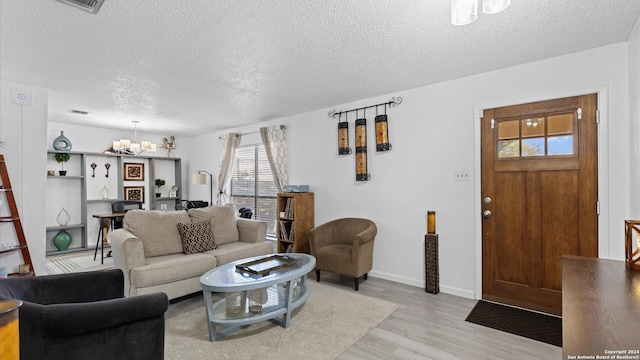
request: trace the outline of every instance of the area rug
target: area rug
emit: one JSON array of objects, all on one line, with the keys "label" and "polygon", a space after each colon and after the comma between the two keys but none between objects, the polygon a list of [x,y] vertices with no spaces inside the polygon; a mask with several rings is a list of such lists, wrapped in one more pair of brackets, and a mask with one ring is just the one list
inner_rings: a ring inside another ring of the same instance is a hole
[{"label": "area rug", "polygon": [[543,342],[557,346],[562,346],[562,319],[559,317],[552,316],[480,300],[472,310],[466,319],[466,321]]},{"label": "area rug", "polygon": [[93,253],[89,255],[85,254],[81,255],[57,257],[51,257],[46,260],[45,268],[48,274],[59,274],[108,269],[113,267],[113,257],[104,258],[104,264],[101,264],[100,259],[100,253],[94,261],[94,256]]},{"label": "area rug", "polygon": [[185,360],[210,359],[257,359],[266,360],[303,359],[308,360],[335,359],[346,350],[395,311],[400,305],[358,294],[352,289],[340,289],[312,281],[308,281],[313,291],[304,305],[295,310],[289,328],[286,329],[267,321],[256,324],[214,342],[209,341],[208,329],[204,307],[188,312],[166,321],[165,358]]}]

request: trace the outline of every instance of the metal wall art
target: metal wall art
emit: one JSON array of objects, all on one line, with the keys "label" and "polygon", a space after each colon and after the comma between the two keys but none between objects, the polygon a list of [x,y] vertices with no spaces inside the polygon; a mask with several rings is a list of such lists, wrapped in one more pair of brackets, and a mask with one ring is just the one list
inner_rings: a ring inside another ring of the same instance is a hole
[{"label": "metal wall art", "polygon": [[370,175],[367,171],[367,148],[366,125],[366,117],[361,119],[355,119],[355,140],[356,154],[356,181],[367,181],[370,179]]},{"label": "metal wall art", "polygon": [[[379,115],[375,117],[376,146],[376,151],[380,152],[383,151],[387,151],[391,150],[392,146],[389,142],[388,127],[387,115],[385,114],[383,115]],[[385,107],[385,113],[386,111],[386,105]]]},{"label": "metal wall art", "polygon": [[[372,108],[376,108],[375,126],[376,148],[376,152],[383,152],[391,150],[392,146],[389,140],[388,118],[386,112],[387,107],[392,108],[402,103],[402,97],[393,97],[389,102],[343,111],[339,111],[333,110],[328,113],[329,117],[334,118],[338,115],[338,155],[347,155],[351,154],[352,150],[349,146],[349,127],[347,117],[349,112],[355,112],[356,116],[355,125],[356,181],[368,181],[371,177],[367,170],[367,152],[366,119],[366,109]],[[381,105],[384,107],[384,114],[378,115],[378,109]],[[363,110],[364,114],[363,118],[358,118],[358,111]],[[343,113],[345,116],[345,121],[341,121]]]},{"label": "metal wall art", "polygon": [[346,113],[344,122],[341,121],[341,113],[339,117],[338,128],[338,155],[348,155],[352,153],[352,149],[349,146],[349,125],[347,119]]}]

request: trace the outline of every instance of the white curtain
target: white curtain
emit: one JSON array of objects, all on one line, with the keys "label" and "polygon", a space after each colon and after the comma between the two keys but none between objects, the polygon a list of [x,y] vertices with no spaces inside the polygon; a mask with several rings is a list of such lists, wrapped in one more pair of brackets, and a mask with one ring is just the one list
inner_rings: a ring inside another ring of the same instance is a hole
[{"label": "white curtain", "polygon": [[216,205],[221,205],[227,203],[226,188],[232,176],[232,172],[238,146],[240,142],[240,134],[236,133],[229,133],[231,134],[224,135],[220,137],[220,159],[219,166],[218,189],[218,194],[216,200]]},{"label": "white curtain", "polygon": [[288,184],[288,180],[286,148],[285,127],[284,125],[275,125],[277,126],[264,127],[260,128],[260,132],[263,143],[265,147],[266,153],[278,192],[282,192],[282,186]]}]

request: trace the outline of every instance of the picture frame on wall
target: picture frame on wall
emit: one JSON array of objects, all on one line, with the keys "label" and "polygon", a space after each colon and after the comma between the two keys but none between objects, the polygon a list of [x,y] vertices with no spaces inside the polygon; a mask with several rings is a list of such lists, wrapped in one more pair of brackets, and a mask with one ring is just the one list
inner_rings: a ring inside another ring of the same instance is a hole
[{"label": "picture frame on wall", "polygon": [[133,186],[131,187],[124,187],[124,200],[133,200],[137,201],[144,202],[144,186]]},{"label": "picture frame on wall", "polygon": [[144,181],[144,163],[124,163],[124,173],[123,171],[125,181]]}]

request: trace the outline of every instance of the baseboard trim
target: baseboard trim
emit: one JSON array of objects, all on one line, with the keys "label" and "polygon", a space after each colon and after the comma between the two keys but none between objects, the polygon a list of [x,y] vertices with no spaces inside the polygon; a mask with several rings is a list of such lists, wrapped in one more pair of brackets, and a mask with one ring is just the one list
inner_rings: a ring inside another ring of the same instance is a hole
[{"label": "baseboard trim", "polygon": [[[424,281],[406,277],[399,276],[383,272],[372,270],[374,271],[368,272],[369,276],[404,284],[417,287],[424,289],[425,285]],[[440,283],[440,291],[448,294],[462,297],[471,299],[475,299],[475,292],[467,290],[449,286]]]}]

